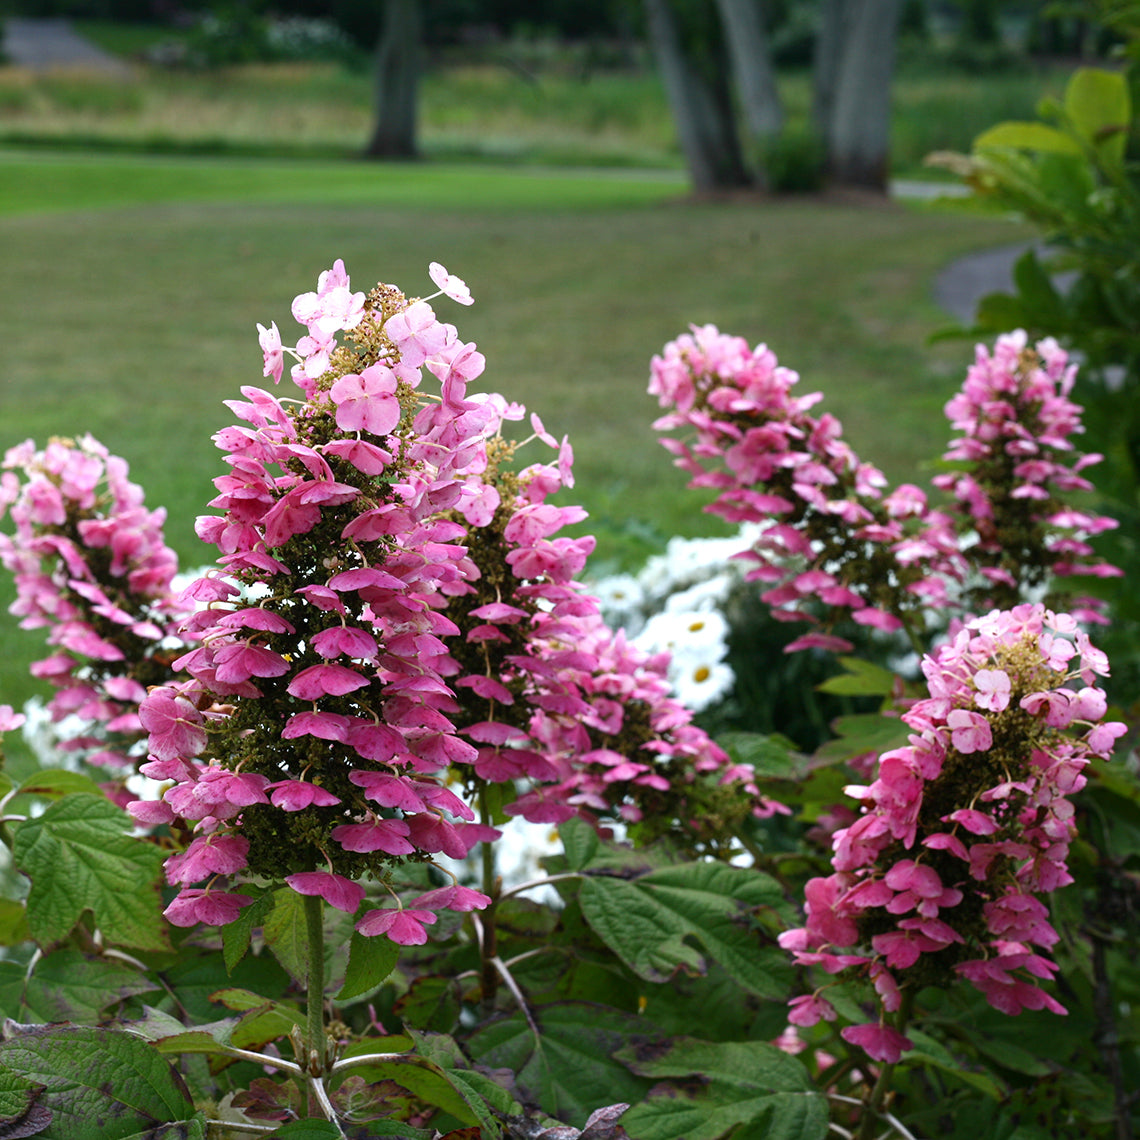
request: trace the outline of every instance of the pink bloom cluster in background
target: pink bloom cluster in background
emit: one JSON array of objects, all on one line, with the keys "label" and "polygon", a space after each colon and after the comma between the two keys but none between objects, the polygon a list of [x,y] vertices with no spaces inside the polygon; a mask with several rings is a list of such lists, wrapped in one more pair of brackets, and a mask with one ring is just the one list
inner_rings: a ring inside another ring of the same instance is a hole
[{"label": "pink bloom cluster in background", "polygon": [[[1052,978],[1056,968],[1046,954],[1058,939],[1040,895],[1072,881],[1065,863],[1074,829],[1071,796],[1085,784],[1083,770],[1094,757],[1108,758],[1125,725],[1104,720],[1107,699],[1096,678],[1108,675],[1108,662],[1070,615],[1027,604],[972,620],[922,662],[930,696],[913,704],[902,716],[912,733],[907,746],[882,754],[873,784],[847,789],[863,805],[859,817],[833,836],[832,875],[807,883],[806,926],[781,935],[780,942],[801,964],[821,966],[829,974],[854,969],[870,977],[885,1015],[875,1024],[845,1028],[842,1035],[881,1061],[894,1061],[909,1043],[887,1020],[902,1004],[902,990],[966,978],[1000,1011],[1014,1015],[1024,1008],[1064,1011],[1036,982]],[[804,1026],[835,1015],[825,996],[819,993],[792,1000],[791,1021]]]},{"label": "pink bloom cluster in background", "polygon": [[[857,624],[891,632],[906,624],[921,632],[924,612],[954,605],[971,568],[981,574],[982,586],[967,592],[964,600],[983,609],[1014,604],[1051,575],[1119,573],[1093,555],[1088,539],[1116,524],[1111,520],[1069,508],[1055,497],[1090,487],[1079,472],[1100,457],[1075,454],[1068,437],[1079,429],[1079,409],[1067,399],[1075,369],[1053,340],[1028,349],[1023,332],[1000,337],[992,358],[981,345],[962,391],[946,407],[958,437],[944,458],[963,468],[935,478],[935,487],[952,492],[957,504],[951,513],[930,507],[925,491],[908,483],[888,491],[884,475],[855,456],[834,416],[809,414],[821,395],[794,395],[797,373],[779,366],[772,351],[704,325],[670,343],[652,363],[649,391],[670,411],[653,425],[661,430],[688,428],[695,438],[662,440],[695,486],[720,491],[709,509],[731,521],[763,523],[763,535],[745,556],[756,563],[749,576],[769,585],[762,596],[778,619],[824,624],[787,647],[847,650],[851,644],[829,628],[847,616]],[[1082,619],[1097,618],[1098,603],[1082,598],[1070,607]]]},{"label": "pink bloom cluster in background", "polygon": [[17,597],[11,608],[23,628],[45,628],[53,653],[32,665],[32,675],[50,682],[57,689],[48,706],[56,722],[74,715],[87,725],[80,734],[61,741],[60,747],[96,765],[124,768],[135,761],[131,751],[143,733],[136,711],[148,685],[166,677],[176,628],[187,611],[172,599],[171,582],[177,570],[177,558],[163,539],[164,510],[147,510],[141,488],[128,480],[127,464],[88,435],[76,441],[54,439],[40,452],[30,440],[7,451],[0,501],[14,523],[14,535],[0,535],[0,559],[14,577]]},{"label": "pink bloom cluster in background", "polygon": [[[888,631],[901,629],[905,615],[947,601],[946,581],[961,578],[963,567],[948,516],[928,508],[925,494],[907,485],[884,497],[885,476],[859,458],[842,437],[841,423],[828,413],[817,418],[808,411],[823,397],[818,393],[795,395],[798,373],[781,366],[766,344],[751,349],[745,341],[706,325],[672,342],[652,362],[649,392],[672,410],[653,424],[659,431],[686,427],[696,434],[693,443],[671,437],[661,440],[695,488],[714,488],[721,493],[707,509],[733,522],[763,522],[763,534],[747,557],[756,563],[748,578],[770,584],[763,597],[780,620],[834,623],[845,616],[862,625]],[[788,650],[812,647],[847,650],[852,644],[825,631],[799,637]]]},{"label": "pink bloom cluster in background", "polygon": [[[932,483],[955,496],[957,510],[978,535],[971,555],[991,592],[1007,588],[1011,597],[1051,575],[1119,576],[1122,572],[1096,556],[1089,539],[1118,525],[1116,520],[1064,505],[1063,496],[1092,490],[1092,484],[1079,473],[1104,457],[1075,451],[1070,436],[1082,432],[1079,407],[1068,398],[1077,372],[1064,350],[1050,338],[1030,347],[1023,331],[999,336],[992,353],[980,344],[961,391],[945,407],[953,428],[961,433],[942,458],[964,465],[964,469],[936,476]],[[1068,607],[1082,621],[1103,622],[1102,601],[1084,597]]]},{"label": "pink bloom cluster in background", "polygon": [[[391,285],[354,293],[340,261],[292,308],[306,330],[294,349],[284,347],[276,327],[258,329],[266,376],[281,378],[287,353],[305,401],[286,401],[253,386],[228,405],[241,422],[214,436],[229,465],[197,533],[218,548],[220,569],[193,583],[185,597],[201,607],[184,626],[195,646],[173,664],[189,676],[152,688],[139,710],[152,753],[142,772],[170,784],[160,799],[131,805],[140,825],[184,825],[195,838],[166,864],[167,880],[181,889],[165,913],[177,925],[232,922],[254,896],[231,888],[245,877],[267,877],[355,915],[367,896],[359,880],[407,859],[460,858],[498,832],[475,817],[467,796],[485,783],[524,784],[508,811],[539,822],[616,814],[636,819],[638,794],[678,787],[673,809],[699,813],[684,791],[707,777],[752,794],[751,771],[734,767],[666,691],[660,661],[647,661],[601,624],[596,603],[576,581],[594,542],[557,532],[585,516],[579,507],[555,507],[547,497],[572,482],[570,450],[532,417],[533,436],[556,449],[556,461],[513,470],[514,444],[501,439],[500,427],[526,413],[497,395],[468,393],[485,360],[422,300],[409,300]],[[487,896],[457,885],[365,911],[356,930],[407,944],[423,942],[437,911],[487,906]],[[464,304],[471,299],[462,282],[433,263],[431,276],[447,295]],[[429,394],[424,372],[440,382]]]}]

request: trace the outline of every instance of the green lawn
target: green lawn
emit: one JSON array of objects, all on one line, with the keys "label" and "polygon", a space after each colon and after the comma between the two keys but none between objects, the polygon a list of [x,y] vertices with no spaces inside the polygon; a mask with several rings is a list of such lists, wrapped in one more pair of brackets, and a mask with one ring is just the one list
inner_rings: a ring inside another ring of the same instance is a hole
[{"label": "green lawn", "polygon": [[[232,419],[222,401],[263,380],[254,323],[274,321],[290,336],[289,302],[337,257],[344,257],[357,288],[386,279],[414,294],[430,292],[427,263],[437,259],[468,281],[477,300],[469,310],[438,302],[466,339],[475,339],[489,361],[484,383],[540,413],[553,433],[569,433],[578,456],[575,498],[590,509],[600,565],[632,564],[674,533],[715,533],[718,523],[703,513],[648,427],[658,410],[645,393],[649,358],[690,323],[710,322],[773,347],[783,362],[802,371],[804,390],[823,389],[857,449],[897,478],[911,478],[946,438],[940,408],[960,380],[972,352],[968,341],[926,347],[927,336],[948,322],[931,301],[931,279],[945,263],[970,250],[1016,240],[1023,232],[1007,223],[894,205],[812,200],[695,202],[675,179],[601,171],[562,173],[469,166],[410,166],[127,157],[105,159],[7,154],[0,160],[0,242],[7,268],[0,285],[6,372],[0,392],[0,445],[90,431],[128,460],[150,503],[170,509],[170,540],[188,565],[209,556],[192,532],[223,467],[209,436]],[[17,704],[32,690],[22,668],[41,646],[36,634],[8,634],[0,692]]]}]

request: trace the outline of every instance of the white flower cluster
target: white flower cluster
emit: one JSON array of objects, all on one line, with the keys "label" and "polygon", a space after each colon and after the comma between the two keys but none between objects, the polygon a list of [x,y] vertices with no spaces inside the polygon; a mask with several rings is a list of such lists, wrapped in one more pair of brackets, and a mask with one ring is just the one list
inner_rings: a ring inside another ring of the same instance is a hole
[{"label": "white flower cluster", "polygon": [[733,561],[733,556],[752,547],[762,527],[750,524],[730,538],[670,539],[664,553],[650,558],[640,573],[615,575],[590,583],[590,591],[599,599],[604,617],[612,628],[624,628],[634,644],[649,654],[670,653],[667,676],[679,700],[697,712],[724,698],[732,689],[736,678],[726,659],[729,624],[723,612],[730,595],[742,583],[747,563]]}]

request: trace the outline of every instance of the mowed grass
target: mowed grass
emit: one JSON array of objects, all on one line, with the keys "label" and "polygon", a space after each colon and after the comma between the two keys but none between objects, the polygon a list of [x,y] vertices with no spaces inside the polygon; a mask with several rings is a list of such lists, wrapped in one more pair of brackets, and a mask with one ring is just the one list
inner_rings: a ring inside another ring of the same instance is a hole
[{"label": "mowed grass", "polygon": [[[940,268],[962,253],[1023,237],[1016,226],[892,205],[812,201],[694,202],[674,185],[602,174],[559,177],[531,172],[382,168],[368,187],[355,167],[119,160],[113,163],[19,162],[3,168],[25,187],[11,194],[20,211],[0,218],[6,272],[0,285],[6,372],[0,392],[0,445],[90,432],[128,460],[151,505],[169,509],[169,539],[187,566],[210,560],[192,530],[225,467],[209,436],[234,420],[223,404],[245,384],[264,385],[255,324],[276,321],[287,337],[299,334],[288,307],[336,257],[344,257],[357,289],[388,280],[413,295],[433,292],[426,265],[438,259],[469,282],[477,302],[467,310],[440,298],[439,310],[488,357],[484,385],[536,410],[555,434],[569,434],[576,450],[578,484],[568,496],[591,510],[600,566],[631,565],[674,534],[722,533],[660,447],[649,424],[659,412],[645,392],[650,357],[691,323],[709,322],[774,348],[782,362],[801,371],[804,391],[822,389],[857,450],[897,479],[914,479],[947,438],[940,407],[958,384],[972,353],[968,341],[927,348],[926,336],[948,323],[931,298],[931,281]],[[18,702],[33,690],[22,668],[43,646],[37,634],[7,633],[0,699]],[[155,200],[172,167],[184,202]],[[38,178],[41,210],[30,209],[30,187]],[[544,446],[532,443],[524,460],[542,459]],[[86,184],[93,205],[76,209]],[[219,201],[227,177],[235,200]],[[391,190],[406,179],[405,199]]]}]

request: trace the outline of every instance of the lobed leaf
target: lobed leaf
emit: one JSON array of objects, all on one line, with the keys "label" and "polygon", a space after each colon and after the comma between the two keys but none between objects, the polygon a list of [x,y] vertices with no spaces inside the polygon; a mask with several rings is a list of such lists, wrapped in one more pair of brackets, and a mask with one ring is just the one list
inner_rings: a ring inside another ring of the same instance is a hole
[{"label": "lobed leaf", "polygon": [[653,1029],[635,1015],[584,1002],[550,1004],[534,1010],[532,1016],[538,1031],[537,1037],[522,1014],[496,1021],[476,1031],[467,1042],[468,1052],[484,1066],[507,1068],[514,1072],[518,1089],[550,1115],[580,1128],[598,1105],[616,1100],[632,1104],[645,1096],[650,1084],[613,1058],[614,1051],[634,1040],[642,1039]]},{"label": "lobed leaf", "polygon": [[[615,1055],[639,1075],[664,1080],[622,1118],[622,1123],[637,1140],[716,1140],[734,1127],[747,1126],[743,1134],[773,1140],[824,1140],[830,1124],[826,1097],[813,1089],[808,1072],[797,1059],[768,1044],[756,1041],[715,1043],[679,1037],[665,1045],[631,1046]],[[670,1077],[683,1083],[668,1083]]]},{"label": "lobed leaf", "polygon": [[864,696],[889,696],[894,690],[896,675],[891,671],[871,662],[856,657],[840,657],[839,661],[845,671],[825,680],[815,687],[820,691],[841,695]]},{"label": "lobed leaf", "polygon": [[89,911],[108,943],[144,950],[169,949],[169,939],[160,911],[159,871],[165,855],[157,846],[127,834],[132,825],[127,814],[102,797],[72,792],[48,807],[41,816],[22,822],[16,831],[13,849],[14,864],[33,881],[27,904],[28,924],[33,937],[43,945],[64,939]]},{"label": "lobed leaf", "polygon": [[205,1136],[204,1120],[195,1110],[185,1083],[165,1059],[141,1037],[123,1031],[93,1027],[21,1026],[12,1038],[0,1043],[0,1072],[16,1073],[21,1078],[44,1087],[39,1103],[53,1114],[49,1130],[42,1134],[49,1140],[127,1140],[176,1135],[186,1138]]},{"label": "lobed leaf", "polygon": [[667,982],[679,969],[696,974],[706,974],[709,959],[719,963],[745,990],[762,997],[777,999],[785,997],[791,987],[791,968],[782,954],[766,952],[747,912],[760,907],[786,912],[787,906],[778,882],[758,871],[715,863],[687,863],[654,871],[633,881],[603,876],[591,877],[583,884],[579,899],[585,919],[604,942],[639,976],[651,982]]},{"label": "lobed leaf", "polygon": [[46,1022],[95,1022],[107,1010],[128,998],[159,989],[158,981],[123,963],[65,948],[40,958],[25,985],[19,1020]]}]

